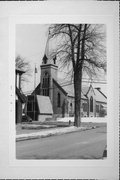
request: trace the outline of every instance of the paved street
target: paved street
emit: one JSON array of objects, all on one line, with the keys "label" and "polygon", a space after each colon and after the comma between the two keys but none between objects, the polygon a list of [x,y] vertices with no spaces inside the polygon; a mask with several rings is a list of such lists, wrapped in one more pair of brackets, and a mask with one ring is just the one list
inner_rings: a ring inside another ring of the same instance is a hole
[{"label": "paved street", "polygon": [[107,136],[106,131],[106,127],[102,127],[94,129],[80,132],[76,132],[62,135],[58,136],[54,136],[32,140],[20,141],[16,143],[16,153],[17,159],[98,159],[102,157],[102,154],[105,146],[107,142],[106,141]]}]

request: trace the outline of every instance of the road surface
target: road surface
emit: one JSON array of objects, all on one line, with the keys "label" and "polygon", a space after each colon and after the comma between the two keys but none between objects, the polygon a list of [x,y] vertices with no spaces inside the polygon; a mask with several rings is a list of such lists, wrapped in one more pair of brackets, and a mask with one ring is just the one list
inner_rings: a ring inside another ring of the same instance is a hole
[{"label": "road surface", "polygon": [[107,143],[106,140],[107,136],[106,131],[106,127],[102,127],[94,129],[80,132],[76,132],[57,136],[53,136],[39,139],[22,141],[16,142],[16,158],[19,159],[100,159],[102,156],[104,148]]}]

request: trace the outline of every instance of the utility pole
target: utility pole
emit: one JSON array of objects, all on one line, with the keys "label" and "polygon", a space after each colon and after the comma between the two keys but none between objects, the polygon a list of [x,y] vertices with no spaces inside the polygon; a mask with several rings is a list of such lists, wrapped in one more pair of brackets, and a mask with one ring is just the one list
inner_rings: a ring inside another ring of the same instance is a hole
[{"label": "utility pole", "polygon": [[34,104],[34,107],[33,105],[34,109],[34,122],[35,120],[35,101],[36,95],[35,91],[36,85],[36,76],[37,70],[36,65],[35,63],[34,76],[34,102],[33,100]]}]

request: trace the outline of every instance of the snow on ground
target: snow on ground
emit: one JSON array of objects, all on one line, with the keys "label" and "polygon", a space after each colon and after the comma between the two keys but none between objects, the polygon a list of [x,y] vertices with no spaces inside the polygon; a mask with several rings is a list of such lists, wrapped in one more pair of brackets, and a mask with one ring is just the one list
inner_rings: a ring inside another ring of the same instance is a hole
[{"label": "snow on ground", "polygon": [[[100,123],[105,122],[106,123],[107,121],[107,117],[101,118],[103,117],[82,117],[81,120],[81,122],[93,122],[97,123],[95,122]],[[66,117],[62,118],[58,118],[57,121],[60,122],[70,122],[68,121],[74,122],[74,117]]]}]

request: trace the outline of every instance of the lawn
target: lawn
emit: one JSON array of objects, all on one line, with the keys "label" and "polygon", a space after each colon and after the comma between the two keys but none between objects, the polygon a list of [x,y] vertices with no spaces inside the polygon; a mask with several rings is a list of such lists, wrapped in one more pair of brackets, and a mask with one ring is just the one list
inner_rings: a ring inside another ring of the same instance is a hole
[{"label": "lawn", "polygon": [[[73,126],[73,122],[72,121],[70,125],[69,122],[65,122],[51,121],[46,121],[42,122],[36,121],[34,121],[30,123],[23,123],[16,125],[16,134],[23,134],[36,132],[43,131],[47,131],[48,129],[66,127]],[[106,123],[99,123],[85,122],[81,122],[81,126],[84,127],[101,127],[106,126]]]}]

